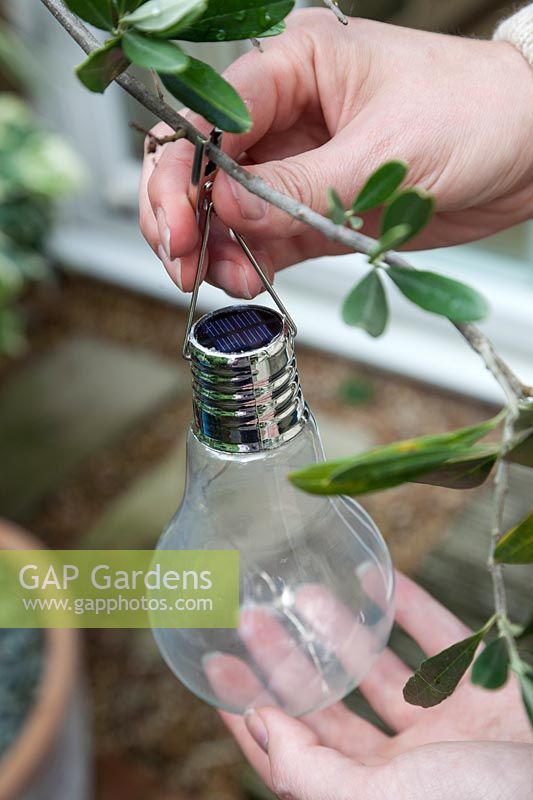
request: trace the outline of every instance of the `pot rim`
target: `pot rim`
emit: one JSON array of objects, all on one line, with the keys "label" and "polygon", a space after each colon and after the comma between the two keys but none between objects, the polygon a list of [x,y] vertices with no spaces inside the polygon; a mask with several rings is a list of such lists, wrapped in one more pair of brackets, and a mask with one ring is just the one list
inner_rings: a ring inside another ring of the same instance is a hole
[{"label": "pot rim", "polygon": [[[37,697],[26,718],[19,733],[0,761],[0,799],[5,800],[14,800],[29,783],[47,756],[57,734],[74,686],[79,656],[79,636],[77,631],[72,629],[44,629],[45,640],[43,668],[39,684]],[[0,549],[44,549],[40,541],[9,521],[0,520]]]}]

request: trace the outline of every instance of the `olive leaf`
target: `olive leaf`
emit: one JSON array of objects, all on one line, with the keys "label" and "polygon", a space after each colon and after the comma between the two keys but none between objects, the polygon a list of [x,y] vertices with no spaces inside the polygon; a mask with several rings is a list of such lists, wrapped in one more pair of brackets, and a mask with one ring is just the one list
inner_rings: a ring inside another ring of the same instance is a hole
[{"label": "olive leaf", "polygon": [[65,4],[71,11],[90,24],[100,29],[111,31],[114,27],[117,21],[112,0],[65,0]]},{"label": "olive leaf", "polygon": [[395,248],[404,242],[410,233],[410,226],[406,224],[400,224],[390,229],[379,238],[376,245],[369,254],[369,259],[371,263],[375,262],[382,254]]},{"label": "olive leaf", "polygon": [[410,230],[403,243],[415,237],[428,224],[434,209],[434,202],[432,198],[419,190],[414,188],[409,188],[396,195],[386,208],[382,218],[381,229],[382,235],[392,228],[402,224],[408,225]]},{"label": "olive leaf", "polygon": [[132,12],[122,17],[121,22],[125,22],[141,31],[162,35],[168,38],[173,38],[181,28],[186,28],[196,19],[203,14],[207,7],[207,0],[149,0]]},{"label": "olive leaf", "polygon": [[472,662],[479,644],[488,631],[487,626],[463,640],[447,648],[438,654],[424,661],[406,683],[403,690],[404,699],[410,704],[426,708],[434,706],[440,703],[452,694],[461,679]]},{"label": "olive leaf", "polygon": [[515,437],[515,442],[512,447],[505,455],[506,460],[529,467],[533,467],[533,402],[527,401],[519,404],[519,414],[514,423],[514,432],[519,435]]},{"label": "olive leaf", "polygon": [[285,21],[280,21],[267,30],[260,33],[258,38],[264,38],[276,36],[282,33],[286,30],[286,25]]},{"label": "olive leaf", "polygon": [[354,288],[348,295],[343,303],[342,312],[343,321],[350,325],[364,328],[370,335],[377,337],[382,334],[386,326],[388,318],[388,305],[382,282],[376,270],[371,270]]},{"label": "olive leaf", "polygon": [[533,434],[526,434],[524,437],[517,437],[514,444],[505,454],[505,460],[528,467],[533,467]]},{"label": "olive leaf", "polygon": [[197,112],[210,122],[223,130],[231,132],[242,132],[250,130],[252,123],[249,113],[243,101],[233,87],[208,65],[194,58],[190,58],[187,68],[178,75],[161,74],[161,79],[164,85],[172,95],[190,109]]},{"label": "olive leaf", "polygon": [[104,46],[94,51],[77,67],[75,71],[80,81],[92,92],[103,93],[108,85],[126,69],[130,62],[123,52],[118,39],[111,39]]},{"label": "olive leaf", "polygon": [[386,273],[406,297],[415,304],[426,310],[446,317],[452,321],[459,323],[482,319],[488,312],[488,305],[482,295],[472,288],[462,283],[432,272],[394,266],[387,269]]},{"label": "olive leaf", "polygon": [[489,643],[476,659],[474,663],[471,676],[471,680],[474,685],[478,685],[491,690],[499,688],[505,684],[508,678],[509,668],[509,656],[506,644],[503,638],[499,637]]},{"label": "olive leaf", "polygon": [[519,524],[509,530],[497,543],[494,554],[494,560],[499,563],[516,564],[524,564],[533,563],[533,511],[528,516],[523,519]]},{"label": "olive leaf", "polygon": [[531,401],[520,402],[518,408],[518,416],[513,425],[515,432],[529,431],[533,431],[533,402]]},{"label": "olive leaf", "polygon": [[497,458],[499,449],[498,444],[488,444],[484,445],[474,445],[459,456],[448,459],[436,469],[417,477],[414,482],[422,484],[434,485],[454,489],[468,489],[480,486],[488,479]]},{"label": "olive leaf", "polygon": [[518,666],[514,666],[513,669],[517,675],[520,685],[523,703],[531,725],[533,726],[533,667],[532,667],[521,659]]},{"label": "olive leaf", "polygon": [[233,41],[255,37],[275,36],[282,31],[284,27],[282,21],[290,12],[294,6],[294,0],[220,0],[209,0],[207,10],[197,21],[179,31],[179,39],[197,42],[220,41]]},{"label": "olive leaf", "polygon": [[407,165],[401,161],[390,161],[379,167],[368,179],[361,190],[356,197],[352,205],[352,211],[355,213],[360,213],[380,206],[387,202],[398,188],[404,179],[407,173]]},{"label": "olive leaf", "polygon": [[132,63],[147,69],[153,69],[160,73],[175,74],[183,71],[189,63],[189,58],[176,43],[154,39],[135,32],[131,31],[125,33],[122,38],[122,46],[124,53]]},{"label": "olive leaf", "polygon": [[134,11],[144,0],[116,0],[119,12],[119,16],[123,16],[125,13]]},{"label": "olive leaf", "polygon": [[533,635],[533,612],[526,623],[526,624],[522,626],[516,638],[517,641],[521,641]]},{"label": "olive leaf", "polygon": [[420,481],[422,476],[430,475],[449,461],[471,455],[471,446],[500,423],[503,415],[502,411],[494,417],[477,424],[439,435],[425,436],[402,441],[376,448],[348,459],[319,463],[290,474],[289,478],[293,484],[306,491],[316,494],[341,494],[356,495],[393,487],[411,481]]},{"label": "olive leaf", "polygon": [[346,214],[342,200],[334,188],[328,188],[327,193],[328,211],[328,215],[335,224],[344,224],[346,220]]}]

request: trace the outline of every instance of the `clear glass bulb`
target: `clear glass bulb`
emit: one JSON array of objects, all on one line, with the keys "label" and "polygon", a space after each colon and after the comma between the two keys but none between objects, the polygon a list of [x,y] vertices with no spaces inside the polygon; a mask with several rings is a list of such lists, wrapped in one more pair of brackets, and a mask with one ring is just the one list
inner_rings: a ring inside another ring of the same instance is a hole
[{"label": "clear glass bulb", "polygon": [[[361,506],[351,499],[310,495],[295,488],[287,479],[288,473],[323,459],[323,450],[315,420],[303,401],[288,433],[274,446],[254,452],[232,452],[212,446],[212,427],[195,411],[196,422],[189,434],[187,446],[187,480],[183,502],[161,538],[159,549],[237,549],[240,553],[240,623],[238,629],[158,629],[153,632],[165,660],[177,677],[195,694],[215,706],[238,714],[262,705],[277,705],[294,717],[313,712],[335,703],[359,684],[387,643],[393,620],[393,571],[387,547],[375,524]],[[273,434],[271,413],[268,427]]]}]

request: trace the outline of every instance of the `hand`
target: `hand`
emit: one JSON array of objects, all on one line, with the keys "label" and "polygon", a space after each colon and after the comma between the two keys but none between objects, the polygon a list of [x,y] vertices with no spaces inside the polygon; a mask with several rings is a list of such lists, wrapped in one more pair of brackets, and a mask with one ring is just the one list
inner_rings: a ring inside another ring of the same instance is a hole
[{"label": "hand", "polygon": [[[342,703],[324,711],[299,719],[290,718],[275,708],[260,708],[244,719],[224,712],[222,716],[254,768],[275,793],[285,800],[449,800],[530,800],[533,781],[533,740],[515,679],[494,693],[471,685],[467,677],[450,698],[434,708],[424,709],[409,705],[403,700],[402,689],[411,672],[397,656],[387,649],[360,688],[377,713],[397,733],[390,737],[348,710]],[[397,621],[430,656],[470,634],[468,629],[448,611],[407,577],[397,574]]]},{"label": "hand", "polygon": [[[225,74],[247,103],[254,123],[250,134],[225,136],[224,149],[272,186],[326,214],[326,188],[334,186],[347,206],[370,173],[387,159],[400,158],[409,164],[408,184],[422,186],[436,197],[438,212],[429,227],[415,240],[414,247],[434,247],[477,239],[529,218],[533,213],[533,78],[529,65],[515,48],[506,42],[489,42],[422,32],[354,18],[347,27],[340,26],[328,10],[313,9],[291,14],[285,34],[263,42],[264,53],[254,50],[237,60]],[[309,228],[251,194],[220,172],[215,180],[213,198],[218,216],[210,243],[207,280],[235,296],[252,297],[262,290],[262,285],[236,244],[229,240],[225,226],[231,226],[247,237],[268,273],[311,257],[346,252]],[[140,221],[144,236],[161,258],[172,279],[187,292],[192,289],[198,253],[198,232],[188,194],[193,149],[189,142],[181,141],[167,145],[145,158],[140,191]],[[365,232],[377,234],[376,214],[369,213],[365,221]],[[194,114],[191,120],[206,134],[211,127]],[[160,137],[170,130],[162,123],[154,129]]]}]

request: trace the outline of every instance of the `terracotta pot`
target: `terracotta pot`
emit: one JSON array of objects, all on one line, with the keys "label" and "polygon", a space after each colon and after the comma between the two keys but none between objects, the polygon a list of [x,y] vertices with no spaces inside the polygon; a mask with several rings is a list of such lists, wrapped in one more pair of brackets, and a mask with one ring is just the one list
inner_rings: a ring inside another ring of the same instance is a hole
[{"label": "terracotta pot", "polygon": [[[36,701],[30,710],[17,737],[0,761],[0,800],[82,800],[88,796],[87,780],[88,770],[88,744],[86,716],[79,687],[80,641],[77,630],[68,629],[46,629],[43,667]],[[15,525],[0,520],[0,549],[42,549],[42,544]]]}]

